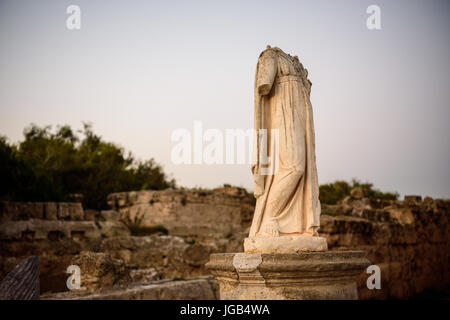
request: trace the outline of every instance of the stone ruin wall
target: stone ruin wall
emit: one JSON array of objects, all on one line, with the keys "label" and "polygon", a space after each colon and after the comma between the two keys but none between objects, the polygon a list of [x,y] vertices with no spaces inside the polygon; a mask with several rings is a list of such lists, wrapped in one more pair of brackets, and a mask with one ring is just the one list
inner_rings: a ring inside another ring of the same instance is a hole
[{"label": "stone ruin wall", "polygon": [[379,266],[381,270],[381,290],[369,290],[366,286],[366,280],[369,275],[361,275],[359,283],[359,295],[361,299],[379,299],[394,298],[405,299],[424,294],[441,294],[448,295],[450,291],[450,266],[449,262],[450,252],[450,201],[427,198],[423,201],[418,197],[409,197],[404,201],[393,201],[387,202],[364,199],[357,200],[346,199],[338,206],[324,206],[324,210],[329,210],[328,214],[338,214],[334,216],[324,214],[321,218],[321,232],[326,235],[330,250],[364,250],[368,259],[371,263]]},{"label": "stone ruin wall", "polygon": [[[0,279],[22,259],[30,255],[38,255],[40,260],[42,292],[55,292],[67,290],[65,286],[67,266],[76,262],[86,268],[84,283],[88,283],[91,293],[104,287],[134,283],[197,277],[208,274],[204,266],[210,254],[216,252],[242,252],[242,242],[248,233],[254,206],[254,198],[243,189],[231,187],[212,190],[179,190],[145,191],[112,194],[107,198],[112,210],[106,211],[83,210],[80,203],[21,203],[3,202],[1,207],[0,224]],[[346,199],[336,206],[323,205],[320,233],[327,238],[330,250],[364,250],[369,260],[381,268],[382,290],[367,290],[365,283],[368,275],[360,275],[359,294],[361,299],[409,298],[423,293],[436,291],[449,293],[449,227],[450,201],[427,198],[409,197],[404,201],[375,201],[358,196]],[[132,236],[127,226],[138,225],[142,227],[161,225],[168,229],[169,235],[156,234],[145,236]],[[87,270],[92,263],[97,266],[94,270]]]},{"label": "stone ruin wall", "polygon": [[[321,219],[320,233],[328,239],[329,250],[364,250],[371,263],[379,266],[381,270],[381,290],[368,290],[366,284],[367,274],[362,274],[359,283],[359,294],[362,299],[408,298],[425,293],[450,292],[449,266],[450,242],[450,200],[445,200],[407,196],[404,201],[384,201],[365,198],[363,194],[353,193],[356,195],[347,198],[338,205],[332,206],[323,205]],[[168,228],[170,234],[184,237],[191,236],[197,231],[202,243],[211,245],[209,252],[230,252],[243,251],[242,243],[248,232],[254,207],[254,199],[241,188],[222,188],[202,194],[196,191],[180,192],[164,191],[152,191],[112,194],[108,199],[111,206],[125,216],[143,215],[142,224],[147,225],[161,224]]]},{"label": "stone ruin wall", "polygon": [[242,231],[243,223],[250,225],[253,208],[252,200],[242,188],[220,188],[212,190],[175,190],[171,189],[160,191],[144,191],[115,193],[108,196],[108,206],[120,213],[120,219],[128,224],[133,224],[148,227],[159,225],[166,227],[170,233],[184,237],[203,238],[226,238]]},{"label": "stone ruin wall", "polygon": [[22,260],[32,255],[39,256],[41,292],[67,290],[65,283],[67,278],[66,269],[71,264],[75,256],[85,250],[92,250],[104,239],[115,237],[128,237],[131,233],[125,224],[113,218],[115,212],[109,211],[103,211],[83,210],[81,203],[45,202],[11,202],[5,201],[0,203],[0,278],[2,278]]},{"label": "stone ruin wall", "polygon": [[[235,239],[241,226],[240,206],[241,202],[235,195],[222,193],[217,195],[210,191],[179,192],[177,189],[157,192],[143,192],[139,200],[144,202],[155,212],[155,208],[160,208],[164,215],[154,218],[150,215],[142,219],[141,209],[129,210],[131,214],[110,210],[100,211],[83,209],[81,203],[29,202],[0,202],[0,280],[21,261],[31,255],[38,255],[41,272],[40,279],[42,293],[67,291],[66,282],[68,275],[65,269],[72,264],[80,265],[82,270],[82,283],[85,283],[90,291],[100,290],[102,286],[112,286],[142,282],[153,282],[162,279],[175,280],[206,275],[204,264],[208,261],[210,253],[239,250],[241,243]],[[163,225],[169,229],[171,235],[157,234],[145,236],[132,236],[129,227],[134,225],[145,226]],[[89,267],[90,264],[97,265],[96,270]]]}]

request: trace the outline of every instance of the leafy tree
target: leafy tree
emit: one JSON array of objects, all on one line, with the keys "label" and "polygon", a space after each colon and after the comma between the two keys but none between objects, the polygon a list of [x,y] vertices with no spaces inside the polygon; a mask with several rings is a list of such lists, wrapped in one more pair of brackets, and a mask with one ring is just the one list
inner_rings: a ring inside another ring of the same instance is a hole
[{"label": "leafy tree", "polygon": [[25,162],[18,158],[16,148],[8,144],[5,137],[0,137],[0,193],[3,199],[11,200],[20,196],[20,195],[24,195],[31,200],[35,199],[36,197],[30,185],[36,185],[37,182],[30,167]]},{"label": "leafy tree", "polygon": [[82,194],[84,207],[101,209],[106,207],[106,197],[109,193],[122,191],[152,189],[160,189],[175,187],[175,181],[168,179],[161,166],[152,159],[143,162],[135,160],[131,153],[125,154],[124,149],[110,142],[106,142],[93,132],[91,125],[85,124],[80,132],[81,138],[68,126],[58,126],[54,133],[50,126],[40,127],[33,124],[24,130],[24,140],[16,146],[9,145],[4,137],[0,141],[0,159],[2,179],[0,190],[0,198],[5,199],[27,201],[69,201],[74,194]]}]

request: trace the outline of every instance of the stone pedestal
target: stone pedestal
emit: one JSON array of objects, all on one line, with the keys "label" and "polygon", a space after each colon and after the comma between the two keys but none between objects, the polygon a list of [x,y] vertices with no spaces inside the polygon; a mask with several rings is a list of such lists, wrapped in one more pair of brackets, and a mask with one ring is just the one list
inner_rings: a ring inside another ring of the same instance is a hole
[{"label": "stone pedestal", "polygon": [[294,236],[263,237],[249,237],[244,240],[244,252],[249,253],[294,253],[314,251],[327,251],[327,241],[325,237],[311,236],[299,236]]},{"label": "stone pedestal", "polygon": [[220,299],[225,300],[246,300],[269,299],[273,300],[296,299],[302,300],[321,299],[358,299],[356,282],[361,273],[371,264],[365,257],[363,251],[327,251],[325,252],[308,252],[284,254],[249,253],[227,253],[211,254],[210,259],[206,266],[215,277],[219,284],[220,290]]}]

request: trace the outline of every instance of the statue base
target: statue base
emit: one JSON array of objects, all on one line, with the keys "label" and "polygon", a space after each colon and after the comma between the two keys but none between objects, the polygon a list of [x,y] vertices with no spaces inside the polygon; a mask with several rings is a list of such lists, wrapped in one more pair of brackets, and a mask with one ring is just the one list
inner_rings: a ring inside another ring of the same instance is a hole
[{"label": "statue base", "polygon": [[326,252],[308,252],[285,254],[271,254],[227,253],[211,254],[210,259],[206,266],[219,283],[221,300],[281,300],[294,299],[298,300],[349,299],[358,299],[357,279],[370,263],[365,257],[363,251],[328,251]]},{"label": "statue base", "polygon": [[244,252],[249,253],[271,253],[275,254],[278,253],[282,254],[287,253],[295,253],[313,251],[328,251],[327,242],[326,238],[317,236],[292,236],[284,235],[286,236],[272,237],[249,237],[244,240]]}]

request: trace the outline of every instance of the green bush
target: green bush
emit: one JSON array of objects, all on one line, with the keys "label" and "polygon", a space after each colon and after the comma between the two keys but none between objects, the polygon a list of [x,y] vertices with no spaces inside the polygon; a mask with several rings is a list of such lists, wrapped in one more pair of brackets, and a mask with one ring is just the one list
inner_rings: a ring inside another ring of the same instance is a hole
[{"label": "green bush", "polygon": [[398,200],[399,194],[395,192],[383,192],[377,189],[374,189],[372,183],[362,183],[355,179],[353,179],[351,184],[345,181],[337,181],[333,183],[325,184],[320,185],[319,190],[319,198],[322,204],[327,204],[332,205],[336,204],[343,199],[351,194],[351,190],[358,187],[361,188],[366,196],[371,199],[392,200]]},{"label": "green bush", "polygon": [[320,185],[319,190],[319,198],[321,203],[328,204],[336,204],[342,199],[349,195],[350,195],[351,187],[347,182],[343,181],[335,181],[337,182],[326,184]]},{"label": "green bush", "polygon": [[360,183],[358,180],[354,179],[352,181],[352,188],[361,187],[368,198],[372,199],[391,200],[397,200],[399,196],[400,195],[396,192],[383,192],[377,189],[374,189],[372,183]]}]

